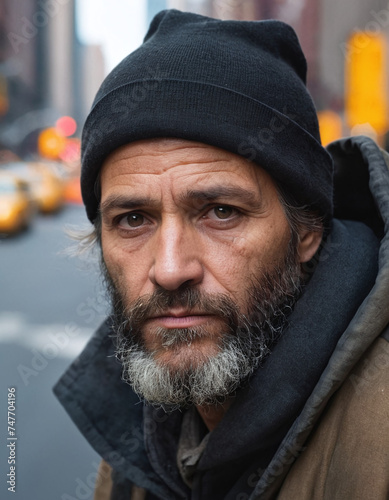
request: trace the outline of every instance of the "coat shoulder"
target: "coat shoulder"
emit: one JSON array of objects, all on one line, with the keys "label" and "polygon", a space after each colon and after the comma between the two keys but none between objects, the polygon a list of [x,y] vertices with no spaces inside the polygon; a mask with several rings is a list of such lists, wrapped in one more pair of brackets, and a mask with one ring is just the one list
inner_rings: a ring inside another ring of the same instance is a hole
[{"label": "coat shoulder", "polygon": [[389,490],[389,342],[381,336],[373,344],[357,364],[338,391],[333,396],[311,435],[304,451],[294,464],[284,482],[278,500],[297,498],[301,500],[343,500],[344,498],[386,500]]}]

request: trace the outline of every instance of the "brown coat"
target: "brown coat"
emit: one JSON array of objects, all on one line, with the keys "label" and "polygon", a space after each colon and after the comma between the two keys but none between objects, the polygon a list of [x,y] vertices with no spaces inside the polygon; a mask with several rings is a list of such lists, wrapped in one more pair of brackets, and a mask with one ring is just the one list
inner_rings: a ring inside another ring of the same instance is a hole
[{"label": "brown coat", "polygon": [[[389,495],[389,343],[383,338],[379,338],[366,353],[340,388],[334,395],[312,432],[301,454],[294,463],[282,485],[281,490],[263,498],[283,500],[387,500]],[[109,466],[102,462],[94,500],[115,500],[110,497],[112,485]],[[129,500],[147,500],[146,491],[134,486]]]},{"label": "brown coat", "polygon": [[280,494],[276,498],[280,500],[387,500],[389,496],[389,343],[380,337],[372,346],[355,368],[352,373],[333,397],[307,442],[305,450],[293,465],[282,486]]}]

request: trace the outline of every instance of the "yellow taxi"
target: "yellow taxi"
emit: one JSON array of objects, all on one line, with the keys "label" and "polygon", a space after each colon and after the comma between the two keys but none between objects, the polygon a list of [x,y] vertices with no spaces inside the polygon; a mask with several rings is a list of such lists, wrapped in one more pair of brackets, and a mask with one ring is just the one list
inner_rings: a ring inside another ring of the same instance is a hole
[{"label": "yellow taxi", "polygon": [[0,234],[10,234],[18,232],[29,227],[32,220],[37,210],[37,206],[32,196],[29,185],[26,181],[12,174],[0,172]]},{"label": "yellow taxi", "polygon": [[63,207],[65,200],[65,186],[63,181],[58,175],[50,166],[43,163],[35,162],[14,162],[0,165],[0,170],[12,172],[25,180],[30,184],[32,193],[38,205],[40,212],[47,213],[55,212]]},{"label": "yellow taxi", "polygon": [[59,211],[64,206],[65,200],[65,185],[63,180],[58,175],[54,169],[48,164],[35,162],[37,163],[28,163],[28,165],[35,173],[37,180],[37,184],[33,189],[36,193],[40,210],[42,213],[50,213]]}]

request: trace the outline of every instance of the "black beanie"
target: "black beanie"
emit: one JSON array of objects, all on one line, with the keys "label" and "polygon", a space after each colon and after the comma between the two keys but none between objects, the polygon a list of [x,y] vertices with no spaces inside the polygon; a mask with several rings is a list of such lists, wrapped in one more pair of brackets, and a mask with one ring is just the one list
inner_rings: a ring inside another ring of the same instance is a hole
[{"label": "black beanie", "polygon": [[109,74],[100,87],[83,130],[81,186],[88,217],[93,222],[97,214],[100,199],[95,187],[98,174],[107,155],[124,144],[147,138],[172,137],[202,142],[233,152],[255,162],[270,173],[273,178],[302,205],[310,205],[328,220],[332,214],[332,159],[321,144],[315,107],[306,88],[306,62],[294,30],[284,23],[277,21],[223,21],[174,10],[161,11],[153,20],[142,45],[127,57]]}]

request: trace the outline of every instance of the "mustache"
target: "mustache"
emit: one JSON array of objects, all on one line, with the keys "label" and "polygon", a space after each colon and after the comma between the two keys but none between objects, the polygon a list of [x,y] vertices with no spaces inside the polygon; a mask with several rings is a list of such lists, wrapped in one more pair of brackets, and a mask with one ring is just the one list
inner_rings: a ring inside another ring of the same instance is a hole
[{"label": "mustache", "polygon": [[192,312],[199,314],[214,315],[222,317],[228,322],[230,326],[236,323],[239,315],[239,310],[236,304],[227,295],[206,293],[191,287],[187,286],[184,288],[171,291],[159,288],[150,296],[143,296],[132,303],[126,312],[129,322],[132,328],[139,328],[152,316],[159,315],[163,315],[173,308],[182,308],[190,314]]}]

